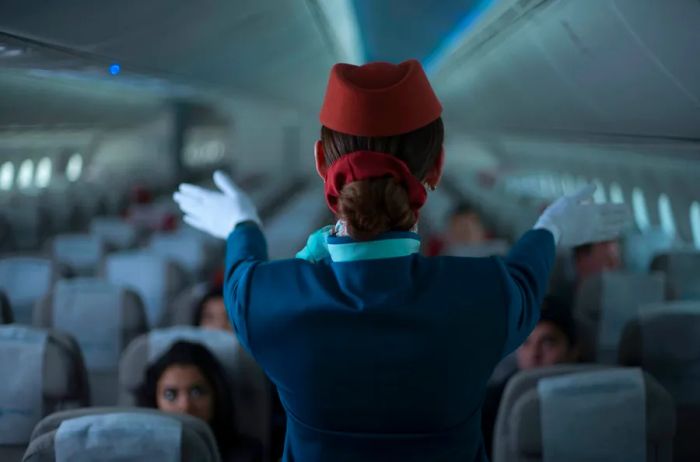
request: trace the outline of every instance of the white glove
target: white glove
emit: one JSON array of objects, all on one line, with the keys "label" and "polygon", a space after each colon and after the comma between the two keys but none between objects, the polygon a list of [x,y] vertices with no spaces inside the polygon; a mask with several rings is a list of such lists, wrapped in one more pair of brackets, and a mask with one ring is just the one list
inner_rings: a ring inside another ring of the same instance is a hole
[{"label": "white glove", "polygon": [[185,215],[183,220],[193,227],[201,230],[215,237],[226,239],[238,224],[247,221],[253,221],[261,225],[261,221],[254,205],[246,193],[239,189],[229,177],[221,171],[216,171],[213,176],[214,182],[221,192],[207,189],[184,183],[179,186],[179,191],[174,193],[173,198]]},{"label": "white glove", "polygon": [[554,236],[555,242],[564,246],[576,246],[587,243],[604,241],[616,238],[628,222],[628,213],[625,204],[596,204],[592,203],[593,194],[596,189],[595,185],[588,185],[572,195],[559,198],[544,211],[535,225],[533,229],[548,229]]}]

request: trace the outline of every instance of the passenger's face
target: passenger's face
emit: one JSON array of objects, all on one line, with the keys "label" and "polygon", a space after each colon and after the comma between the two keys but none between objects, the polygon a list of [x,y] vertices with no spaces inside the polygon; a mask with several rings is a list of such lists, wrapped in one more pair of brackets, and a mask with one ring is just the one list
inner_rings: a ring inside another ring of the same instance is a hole
[{"label": "passenger's face", "polygon": [[192,415],[210,423],[214,413],[214,400],[212,387],[196,366],[190,365],[174,365],[167,368],[161,376],[157,384],[157,405],[160,410],[173,413],[182,413]]},{"label": "passenger's face", "polygon": [[578,277],[582,279],[601,272],[615,270],[620,268],[622,264],[621,258],[620,247],[618,241],[609,241],[594,244],[591,249],[590,253],[580,256],[576,262],[576,269]]},{"label": "passenger's face", "polygon": [[223,298],[218,297],[216,298],[212,298],[206,301],[203,307],[200,322],[200,327],[223,330],[232,331],[232,327],[227,315]]},{"label": "passenger's face", "polygon": [[448,234],[449,239],[452,243],[459,244],[479,243],[485,239],[485,232],[480,219],[476,213],[462,213],[451,218]]},{"label": "passenger's face", "polygon": [[546,321],[540,321],[533,331],[523,344],[518,349],[516,354],[519,370],[525,370],[568,362],[574,359],[566,336],[558,327],[551,323]]}]

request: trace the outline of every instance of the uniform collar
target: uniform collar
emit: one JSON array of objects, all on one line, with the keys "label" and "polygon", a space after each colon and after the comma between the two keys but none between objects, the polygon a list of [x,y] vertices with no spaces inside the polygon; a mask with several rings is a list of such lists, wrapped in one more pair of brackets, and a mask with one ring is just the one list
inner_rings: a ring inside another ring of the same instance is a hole
[{"label": "uniform collar", "polygon": [[357,241],[348,236],[342,236],[332,235],[333,226],[327,226],[315,232],[308,238],[306,247],[295,256],[311,262],[317,262],[329,257],[334,262],[346,262],[405,257],[419,252],[421,243],[418,234],[413,232],[387,232],[370,241]]},{"label": "uniform collar", "polygon": [[327,243],[328,252],[333,262],[344,262],[365,260],[384,259],[409,256],[420,251],[420,238],[416,233],[408,232],[388,232],[371,241],[356,241],[349,237],[327,236]]}]

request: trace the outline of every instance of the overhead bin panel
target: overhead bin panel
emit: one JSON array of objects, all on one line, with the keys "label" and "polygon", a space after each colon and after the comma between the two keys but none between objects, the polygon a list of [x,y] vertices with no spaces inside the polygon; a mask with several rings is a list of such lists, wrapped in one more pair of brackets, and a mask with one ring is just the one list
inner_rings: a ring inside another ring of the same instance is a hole
[{"label": "overhead bin panel", "polygon": [[[700,138],[700,61],[693,58],[700,55],[700,2],[681,0],[671,2],[623,0],[596,3],[562,0],[539,2],[536,8],[524,11],[520,2],[511,2],[514,20],[507,21],[502,19],[508,12],[487,15],[484,20],[445,61],[435,77],[438,91],[445,100],[449,116],[458,120],[465,129],[510,130],[616,134],[657,137]],[[489,22],[499,27],[489,32]]]}]

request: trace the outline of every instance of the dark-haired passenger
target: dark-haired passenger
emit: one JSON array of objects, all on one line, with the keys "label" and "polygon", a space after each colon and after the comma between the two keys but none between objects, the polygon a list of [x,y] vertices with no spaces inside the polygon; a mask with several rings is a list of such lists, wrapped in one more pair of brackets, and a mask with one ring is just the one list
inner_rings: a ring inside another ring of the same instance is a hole
[{"label": "dark-haired passenger", "polygon": [[567,363],[575,363],[578,359],[578,349],[576,327],[570,308],[561,300],[548,296],[542,304],[541,318],[531,333],[520,347],[516,350],[517,370],[498,383],[492,384],[487,388],[484,403],[482,409],[482,429],[487,452],[491,456],[493,435],[498,409],[507,383],[516,372]]},{"label": "dark-haired passenger", "polygon": [[199,300],[195,309],[193,323],[196,326],[211,329],[222,330],[232,332],[233,328],[227,314],[221,286],[214,286]]},{"label": "dark-haired passenger", "polygon": [[139,406],[155,408],[165,412],[189,414],[206,422],[210,427],[215,437],[223,461],[240,462],[255,462],[262,461],[262,448],[258,442],[238,435],[235,423],[231,387],[221,365],[205,346],[195,343],[181,341],[176,343],[152,365],[147,369],[144,382],[137,394],[137,402]]},{"label": "dark-haired passenger", "polygon": [[446,228],[443,234],[432,238],[428,243],[427,250],[427,254],[433,256],[451,254],[456,250],[459,254],[460,249],[476,245],[483,244],[490,241],[491,237],[485,226],[479,213],[473,206],[467,203],[460,203],[453,209],[448,218]]}]

